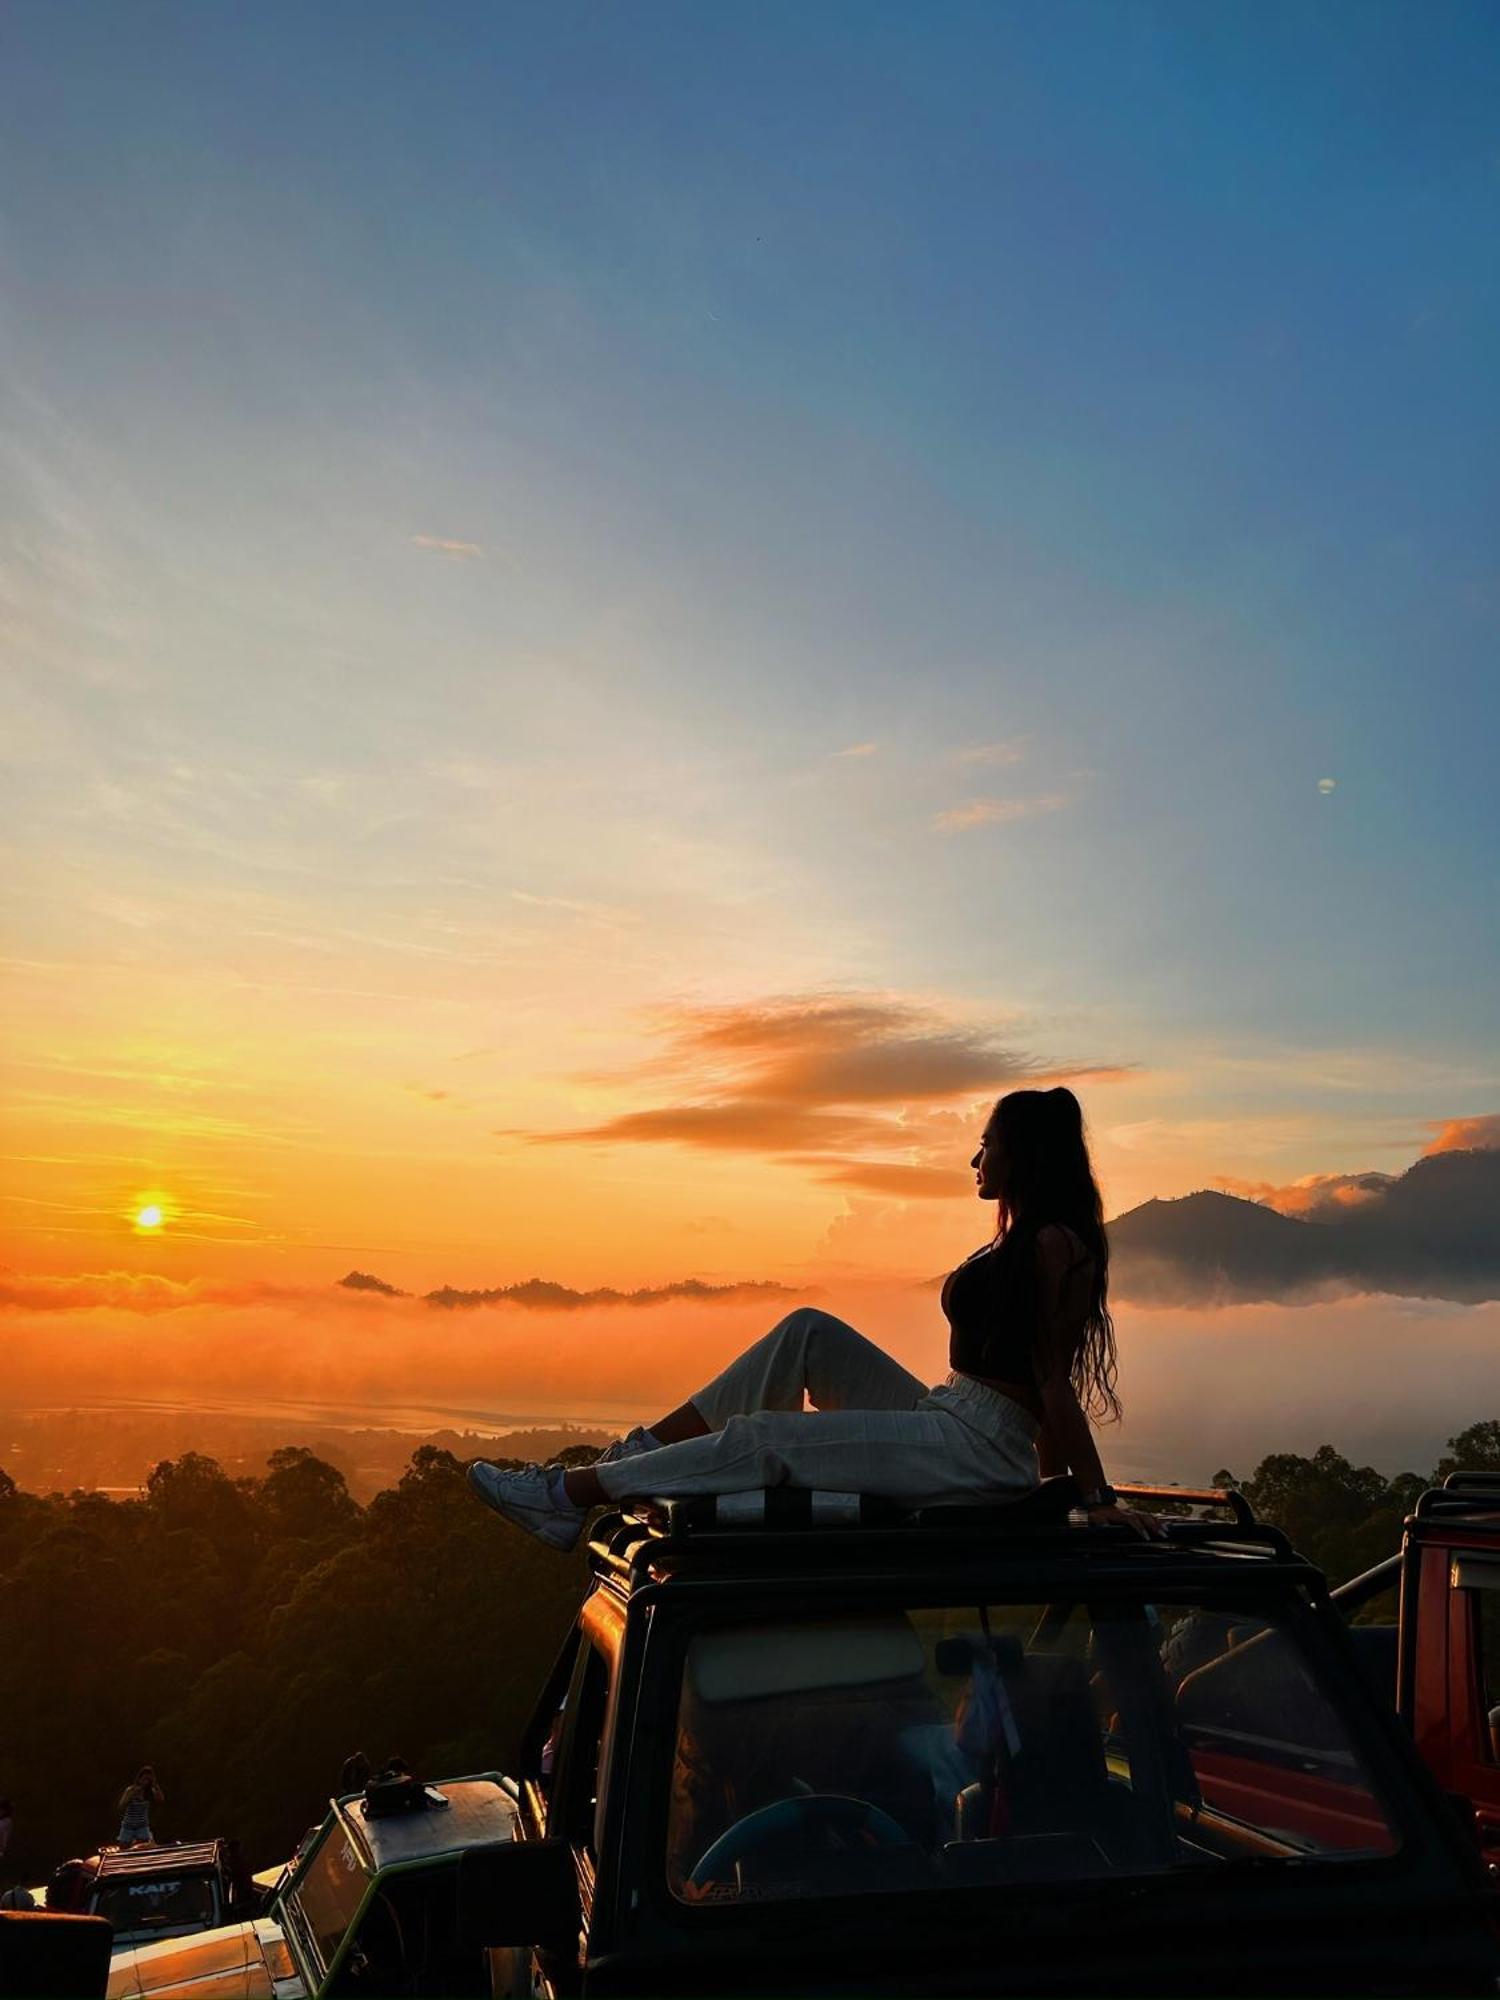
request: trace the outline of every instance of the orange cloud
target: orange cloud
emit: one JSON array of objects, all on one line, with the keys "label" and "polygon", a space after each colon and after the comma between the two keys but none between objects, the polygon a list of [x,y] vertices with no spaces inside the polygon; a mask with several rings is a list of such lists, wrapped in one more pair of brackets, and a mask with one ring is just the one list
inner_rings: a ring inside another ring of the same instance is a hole
[{"label": "orange cloud", "polygon": [[309,1296],[304,1290],[260,1282],[216,1283],[199,1280],[179,1281],[155,1274],[115,1271],[67,1276],[0,1274],[0,1310],[40,1312],[87,1310],[108,1310],[151,1315],[204,1306],[238,1307],[299,1300]]},{"label": "orange cloud", "polygon": [[658,1017],[668,1047],[647,1072],[727,1085],[721,1098],[815,1109],[834,1106],[941,1101],[1069,1075],[1104,1075],[1097,1063],[1060,1064],[998,1043],[990,1033],[950,1022],[929,1007],[897,999],[813,995],[789,997],[722,1007],[672,1010]]},{"label": "orange cloud", "polygon": [[1115,1078],[1123,1071],[1096,1063],[1058,1063],[1000,1043],[993,1035],[899,998],[812,994],[720,1007],[675,1009],[657,1017],[664,1051],[630,1074],[676,1086],[672,1103],[624,1112],[583,1130],[529,1134],[534,1143],[668,1144],[768,1155],[783,1165],[813,1168],[823,1182],[902,1196],[950,1196],[969,1185],[961,1166],[970,1134],[945,1107],[964,1101],[970,1125],[977,1106],[1009,1087],[1053,1083],[1065,1077]]},{"label": "orange cloud", "polygon": [[1378,1199],[1390,1186],[1394,1176],[1376,1171],[1349,1174],[1327,1173],[1308,1175],[1286,1185],[1221,1177],[1214,1183],[1217,1188],[1271,1208],[1284,1215],[1317,1221]]},{"label": "orange cloud", "polygon": [[[0,1310],[35,1313],[100,1311],[150,1316],[209,1307],[228,1309],[276,1305],[303,1310],[331,1305],[323,1287],[278,1286],[261,1282],[221,1283],[196,1279],[181,1281],[156,1274],[115,1272],[59,1276],[0,1273]],[[446,1309],[508,1306],[537,1313],[684,1303],[706,1305],[773,1303],[795,1295],[785,1286],[765,1279],[712,1284],[692,1278],[631,1290],[602,1286],[583,1291],[537,1277],[498,1287],[466,1289],[444,1286],[413,1299],[413,1295],[370,1273],[354,1270],[336,1282],[336,1290],[382,1300],[411,1302]]]},{"label": "orange cloud", "polygon": [[1500,1112],[1450,1120],[1441,1124],[1425,1151],[1428,1156],[1454,1151],[1500,1149]]},{"label": "orange cloud", "polygon": [[965,1168],[924,1163],[834,1161],[801,1163],[826,1167],[818,1177],[830,1184],[858,1191],[887,1195],[904,1199],[940,1199],[950,1201],[974,1190],[973,1174]]}]

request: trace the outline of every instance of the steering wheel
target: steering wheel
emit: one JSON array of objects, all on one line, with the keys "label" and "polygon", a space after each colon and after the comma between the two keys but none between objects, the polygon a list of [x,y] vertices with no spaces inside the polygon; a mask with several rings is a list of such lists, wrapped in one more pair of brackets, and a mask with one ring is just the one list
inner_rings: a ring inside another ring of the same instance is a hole
[{"label": "steering wheel", "polygon": [[810,1793],[780,1800],[751,1812],[733,1824],[709,1846],[692,1870],[687,1881],[696,1888],[723,1878],[730,1868],[760,1848],[813,1832],[828,1832],[879,1847],[913,1846],[912,1837],[892,1816],[871,1802],[843,1795]]}]

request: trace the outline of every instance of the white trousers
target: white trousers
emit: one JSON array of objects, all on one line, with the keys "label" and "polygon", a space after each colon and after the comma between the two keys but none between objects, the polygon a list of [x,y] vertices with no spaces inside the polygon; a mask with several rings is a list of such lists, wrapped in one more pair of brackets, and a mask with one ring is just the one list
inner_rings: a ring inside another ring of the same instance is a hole
[{"label": "white trousers", "polygon": [[782,1485],[886,1496],[911,1502],[974,1500],[1032,1488],[1039,1480],[1035,1421],[1020,1404],[971,1377],[956,1373],[931,1390],[856,1330],[830,1314],[808,1307],[796,1309],[690,1399],[711,1432],[597,1468],[599,1480],[609,1498],[738,1492]]}]

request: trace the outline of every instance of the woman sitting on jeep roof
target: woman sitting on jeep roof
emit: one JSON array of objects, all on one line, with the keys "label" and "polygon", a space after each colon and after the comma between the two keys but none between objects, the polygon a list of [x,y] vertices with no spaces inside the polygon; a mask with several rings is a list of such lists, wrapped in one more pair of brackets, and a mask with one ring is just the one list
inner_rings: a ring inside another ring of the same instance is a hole
[{"label": "woman sitting on jeep roof", "polygon": [[950,1328],[948,1377],[931,1389],[846,1323],[815,1308],[799,1307],[670,1415],[617,1441],[586,1469],[533,1466],[510,1472],[479,1459],[468,1470],[474,1492],[495,1511],[560,1549],[574,1547],[589,1508],[628,1497],[716,1494],[788,1485],[883,1495],[914,1504],[989,1500],[1033,1488],[1041,1475],[1071,1470],[1079,1480],[1093,1522],[1125,1521],[1146,1535],[1159,1532],[1150,1518],[1121,1507],[1105,1479],[1088,1418],[1118,1417],[1114,1333],[1107,1302],[1108,1247],[1078,1101],[1070,1090],[1012,1091],[994,1107],[973,1160],[978,1197],[998,1204],[996,1235],[948,1275],[940,1300]]}]

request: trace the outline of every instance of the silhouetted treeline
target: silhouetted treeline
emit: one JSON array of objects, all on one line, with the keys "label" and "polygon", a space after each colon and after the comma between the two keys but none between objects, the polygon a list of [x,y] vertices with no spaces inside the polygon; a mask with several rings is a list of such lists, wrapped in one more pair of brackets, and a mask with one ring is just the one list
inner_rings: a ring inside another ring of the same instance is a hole
[{"label": "silhouetted treeline", "polygon": [[[586,1577],[584,1556],[566,1559],[498,1523],[469,1496],[458,1459],[424,1445],[398,1484],[360,1509],[338,1470],[300,1446],[274,1452],[264,1478],[228,1478],[214,1460],[192,1452],[157,1466],[141,1499],[27,1494],[0,1472],[0,1794],[14,1800],[15,1830],[0,1882],[42,1880],[58,1860],[114,1838],[119,1793],[142,1762],[155,1764],[167,1801],[153,1816],[157,1836],[238,1835],[254,1868],[285,1858],[336,1788],[344,1756],[361,1748],[378,1763],[397,1753],[426,1776],[508,1766],[542,1678],[573,1617]],[[1358,1468],[1327,1444],[1310,1456],[1271,1454],[1239,1485],[1337,1583],[1395,1551],[1403,1517],[1423,1487],[1459,1466],[1500,1468],[1500,1419],[1461,1432],[1432,1476]]]},{"label": "silhouetted treeline", "polygon": [[264,1479],[228,1479],[212,1459],[192,1453],[157,1466],[141,1499],[118,1501],[87,1493],[39,1498],[0,1478],[0,1794],[14,1801],[15,1827],[0,1882],[42,1880],[58,1860],[115,1837],[118,1795],[143,1762],[155,1764],[167,1801],[152,1817],[157,1837],[239,1835],[252,1867],[284,1858],[327,1802],[347,1753],[364,1748],[378,1763],[395,1752],[424,1774],[503,1767],[580,1598],[585,1569],[500,1524],[468,1494],[459,1460],[430,1446],[418,1450],[400,1483],[360,1509],[339,1472],[301,1447],[273,1453]]},{"label": "silhouetted treeline", "polygon": [[1250,1478],[1241,1480],[1225,1468],[1214,1475],[1214,1483],[1240,1486],[1262,1517],[1286,1531],[1299,1551],[1320,1567],[1334,1586],[1360,1574],[1397,1550],[1403,1520],[1422,1491],[1458,1470],[1500,1470],[1500,1418],[1476,1423],[1449,1440],[1446,1452],[1430,1475],[1406,1472],[1389,1477],[1368,1466],[1357,1467],[1329,1445],[1322,1445],[1309,1457],[1283,1452],[1264,1457]]}]

